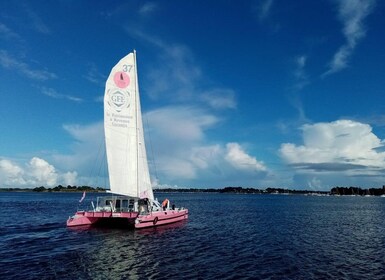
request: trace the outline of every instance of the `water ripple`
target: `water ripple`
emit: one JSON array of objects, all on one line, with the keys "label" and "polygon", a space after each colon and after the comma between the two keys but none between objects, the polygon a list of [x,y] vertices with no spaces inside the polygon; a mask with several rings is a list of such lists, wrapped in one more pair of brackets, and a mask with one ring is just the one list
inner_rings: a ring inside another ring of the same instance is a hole
[{"label": "water ripple", "polygon": [[385,199],[288,196],[203,194],[167,194],[169,199],[189,208],[190,214],[188,221],[163,227],[137,231],[81,228],[69,229],[65,227],[65,218],[74,211],[73,207],[78,198],[79,194],[0,194],[0,270],[7,279],[185,279],[365,279],[384,279],[385,265],[382,259],[385,253],[384,230]]}]

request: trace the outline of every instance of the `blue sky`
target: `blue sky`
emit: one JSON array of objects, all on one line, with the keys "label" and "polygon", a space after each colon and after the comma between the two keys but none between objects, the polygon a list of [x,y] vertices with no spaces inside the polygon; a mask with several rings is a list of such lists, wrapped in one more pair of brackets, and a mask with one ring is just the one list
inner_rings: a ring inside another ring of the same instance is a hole
[{"label": "blue sky", "polygon": [[140,88],[151,173],[154,185],[204,188],[234,186],[263,188],[280,187],[295,189],[328,190],[334,186],[382,187],[385,170],[385,33],[385,2],[372,0],[279,1],[275,0],[221,1],[4,1],[0,2],[0,181],[0,187],[19,187],[54,186],[60,184],[104,186],[106,182],[103,171],[103,103],[104,85],[111,69],[121,58],[134,49],[137,53]]}]

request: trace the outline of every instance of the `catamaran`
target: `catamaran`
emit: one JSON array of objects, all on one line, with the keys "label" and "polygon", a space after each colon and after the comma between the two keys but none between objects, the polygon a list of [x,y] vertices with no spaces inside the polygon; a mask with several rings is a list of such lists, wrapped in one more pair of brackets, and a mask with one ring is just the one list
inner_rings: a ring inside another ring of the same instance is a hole
[{"label": "catamaran", "polygon": [[188,219],[188,209],[174,207],[167,199],[161,204],[154,196],[150,179],[144,137],[139,92],[136,58],[136,52],[133,51],[119,61],[112,69],[106,83],[104,99],[104,127],[108,168],[111,196],[102,196],[97,198],[96,205],[92,204],[92,210],[77,211],[74,215],[67,220],[67,227],[87,225],[100,226],[132,226],[136,228],[143,228],[164,225]]}]

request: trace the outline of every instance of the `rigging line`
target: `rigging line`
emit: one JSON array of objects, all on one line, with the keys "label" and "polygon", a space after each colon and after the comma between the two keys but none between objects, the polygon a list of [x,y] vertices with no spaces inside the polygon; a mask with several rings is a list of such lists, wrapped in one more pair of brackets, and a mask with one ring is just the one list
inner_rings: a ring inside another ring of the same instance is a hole
[{"label": "rigging line", "polygon": [[[94,177],[98,178],[97,179],[95,183],[97,184],[98,183],[98,179],[101,173],[101,166],[103,163],[103,156],[105,160],[105,156],[106,152],[104,148],[103,149],[104,144],[104,140],[103,137],[100,141],[98,151],[96,156],[96,160],[95,160],[93,165],[92,165],[90,173],[91,173],[91,178]],[[100,164],[99,165],[99,166],[96,165]]]},{"label": "rigging line", "polygon": [[102,177],[102,180],[101,180],[104,186],[104,189],[110,188],[109,183],[109,173],[107,165],[107,155],[105,145],[104,146],[103,152],[102,154],[102,158],[100,166],[100,173]]},{"label": "rigging line", "polygon": [[147,115],[146,117],[145,115],[146,125],[148,129],[147,128],[147,133],[149,140],[150,147],[152,160],[153,161],[155,177],[157,180],[158,178],[157,170],[156,165],[157,167],[155,159],[153,146],[152,141],[151,135],[149,127],[148,119]]}]

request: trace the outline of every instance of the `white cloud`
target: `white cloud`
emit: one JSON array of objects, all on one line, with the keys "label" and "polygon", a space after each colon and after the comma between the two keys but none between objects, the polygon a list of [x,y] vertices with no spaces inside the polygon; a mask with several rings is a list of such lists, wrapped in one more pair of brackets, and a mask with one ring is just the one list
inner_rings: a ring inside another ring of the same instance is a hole
[{"label": "white cloud", "polygon": [[[147,153],[149,160],[150,170],[152,174],[153,184],[158,184],[156,176],[156,172],[164,182],[170,182],[169,178],[175,181],[183,181],[196,178],[199,168],[196,163],[198,161],[191,159],[194,147],[198,147],[203,140],[205,136],[204,130],[213,126],[218,122],[217,118],[199,109],[190,107],[167,107],[151,111],[143,115],[143,120],[145,128],[145,133]],[[101,185],[108,184],[108,180],[102,177],[106,175],[106,164],[103,126],[103,122],[86,125],[81,125],[77,124],[69,125],[65,125],[64,129],[70,134],[74,141],[71,148],[71,153],[67,154],[57,154],[53,156],[54,162],[64,170],[75,169],[79,175],[76,177],[78,181],[90,185]],[[155,159],[152,157],[155,153]],[[154,168],[154,161],[156,165]],[[97,174],[100,172],[104,174]]]},{"label": "white cloud", "polygon": [[[213,127],[219,121],[216,117],[198,108],[178,106],[180,107],[167,107],[151,111],[143,115],[143,120],[145,128],[146,147],[154,183],[158,178],[154,178],[157,172],[164,182],[171,182],[170,178],[175,181],[182,181],[196,178],[199,170],[202,166],[199,167],[197,151],[194,148],[199,148],[205,137],[205,130]],[[74,140],[69,154],[59,154],[53,155],[53,160],[57,166],[60,166],[62,170],[75,169],[79,175],[75,178],[83,184],[94,185],[103,185],[109,182],[104,179],[106,169],[103,122],[86,125],[75,124],[62,126],[69,133]],[[153,156],[155,153],[155,161]],[[97,174],[101,172],[104,174]]]},{"label": "white cloud", "polygon": [[31,79],[43,81],[58,78],[55,74],[50,72],[46,70],[40,70],[32,69],[31,66],[24,62],[18,60],[11,56],[8,52],[4,50],[0,50],[0,64],[3,68],[8,69],[15,70],[25,76]]},{"label": "white cloud", "polygon": [[[158,40],[156,42],[162,51],[162,55],[159,56],[159,61],[148,71],[149,82],[145,83],[152,86],[145,89],[151,97],[155,99],[167,97],[170,100],[181,102],[185,102],[196,98],[200,94],[196,85],[201,84],[202,75],[200,67],[195,63],[193,55],[188,48],[181,45],[177,45],[169,46]],[[157,66],[162,64],[162,67]],[[157,39],[153,39],[154,42]]]},{"label": "white cloud", "polygon": [[195,61],[193,54],[186,46],[175,44],[167,44],[162,40],[155,36],[150,35],[137,28],[133,29],[127,26],[126,30],[130,35],[143,41],[149,43],[158,49],[158,57],[154,61],[151,68],[147,71],[147,75],[143,77],[149,80],[143,84],[148,86],[143,89],[152,99],[166,98],[175,101],[186,101],[196,97],[196,85],[200,85],[201,74],[201,70]]},{"label": "white cloud", "polygon": [[147,71],[147,75],[142,78],[147,80],[143,83],[145,86],[143,92],[155,100],[163,99],[169,102],[183,104],[187,103],[191,104],[195,104],[199,101],[203,101],[212,108],[219,109],[236,108],[235,91],[229,88],[223,87],[215,87],[207,88],[201,87],[209,81],[209,76],[203,74],[202,70],[193,54],[188,47],[180,44],[169,44],[155,36],[152,36],[138,29],[134,29],[126,28],[127,32],[133,36],[154,46],[158,49],[158,57],[155,58],[150,69]]},{"label": "white cloud", "polygon": [[151,111],[144,115],[144,120],[148,121],[149,127],[147,136],[147,142],[152,141],[151,146],[147,144],[147,150],[154,147],[158,172],[168,178],[183,178],[188,179],[195,178],[197,166],[198,158],[196,149],[200,146],[205,137],[205,130],[213,127],[219,120],[215,117],[200,109],[192,107],[176,106],[178,107],[167,107]]},{"label": "white cloud", "polygon": [[23,179],[24,171],[21,167],[9,160],[5,159],[0,159],[0,179],[1,187],[6,186],[6,187],[11,186],[16,186],[25,185],[25,180]]},{"label": "white cloud", "polygon": [[33,157],[29,163],[28,169],[29,171],[29,175],[34,179],[37,184],[41,185],[45,185],[45,184],[50,187],[55,185],[57,182],[58,175],[56,172],[55,168],[50,164],[44,160],[36,157]]},{"label": "white cloud", "polygon": [[262,0],[258,8],[258,17],[260,21],[262,21],[269,17],[273,4],[273,0],[264,0],[263,2]]},{"label": "white cloud", "polygon": [[[263,178],[266,174],[266,166],[251,155],[247,154],[244,148],[239,143],[219,144],[221,143],[206,144],[206,134],[208,129],[214,129],[215,125],[219,122],[218,118],[201,109],[190,107],[177,106],[158,109],[144,114],[145,134],[150,167],[154,183],[166,184],[184,186],[207,187],[220,187],[224,185],[251,185],[257,179]],[[73,139],[70,154],[51,154],[50,162],[38,157],[32,158],[29,162],[22,165],[4,159],[0,161],[0,179],[4,187],[33,187],[42,185],[50,187],[57,184],[68,185],[77,185],[108,186],[108,180],[106,180],[106,171],[103,122],[86,125],[64,125],[63,127]],[[242,171],[242,177],[237,176]]]},{"label": "white cloud", "polygon": [[69,185],[74,186],[72,185],[77,185],[79,183],[78,180],[78,173],[75,171],[71,172],[67,172],[60,175],[60,180],[64,186]]},{"label": "white cloud", "polygon": [[317,190],[322,188],[322,184],[321,180],[316,177],[313,177],[312,179],[308,181],[308,188],[311,190]]},{"label": "white cloud", "polygon": [[358,40],[365,36],[365,32],[363,24],[363,20],[369,15],[373,8],[376,0],[339,0],[339,17],[343,24],[343,33],[347,40],[348,45],[354,48]]},{"label": "white cloud", "polygon": [[155,131],[155,137],[170,141],[170,143],[177,141],[183,141],[192,142],[201,140],[204,136],[204,129],[209,128],[219,122],[218,118],[198,108],[183,106],[177,106],[175,107],[167,107],[151,111],[145,114],[145,118],[147,118],[151,125],[151,129]]},{"label": "white cloud", "polygon": [[[150,136],[154,150],[157,172],[160,177],[161,183],[174,184],[185,186],[200,184],[207,186],[236,183],[241,184],[256,178],[256,176],[261,176],[261,172],[266,172],[266,168],[262,162],[257,161],[255,157],[248,155],[242,147],[237,143],[221,144],[217,143],[207,144],[206,136],[207,130],[215,129],[215,125],[219,122],[218,118],[199,108],[178,106],[179,107],[168,107],[152,111],[147,113],[144,118],[148,120]],[[248,176],[240,178],[236,175],[241,169]],[[149,151],[150,146],[146,145]]]},{"label": "white cloud", "polygon": [[309,84],[309,80],[308,76],[305,71],[305,68],[307,60],[307,56],[305,55],[300,55],[302,56],[297,56],[294,61],[295,63],[294,77],[295,79],[294,86],[294,90],[297,91],[302,90],[305,86]]},{"label": "white cloud", "polygon": [[254,171],[266,171],[266,168],[263,162],[261,162],[257,161],[255,157],[248,155],[238,143],[228,143],[226,146],[226,152],[225,159],[233,166],[237,169],[241,170]]},{"label": "white cloud", "polygon": [[205,146],[193,147],[192,146],[190,159],[195,166],[200,169],[204,169],[209,168],[210,164],[212,164],[216,159],[219,156],[223,153],[222,149],[219,144],[217,144],[210,146]]},{"label": "white cloud", "polygon": [[143,6],[141,6],[139,10],[139,14],[143,16],[147,16],[154,12],[156,10],[157,6],[154,2],[146,2],[148,3],[144,3]]},{"label": "white cloud", "polygon": [[290,163],[303,163],[340,162],[353,163],[376,166],[383,166],[384,154],[376,152],[376,148],[381,147],[382,143],[380,139],[372,133],[372,129],[369,125],[347,120],[341,120],[328,123],[318,123],[311,125],[304,125],[302,128],[304,145],[298,146],[288,143],[281,145],[281,152],[286,161]]},{"label": "white cloud", "polygon": [[3,172],[7,174],[11,177],[15,177],[20,176],[23,174],[23,170],[18,166],[13,163],[10,160],[2,159],[0,161],[0,167]]},{"label": "white cloud", "polygon": [[106,75],[100,72],[97,67],[94,63],[92,63],[87,67],[89,68],[88,71],[83,77],[93,84],[103,87],[105,86],[105,82],[107,78]]},{"label": "white cloud", "polygon": [[42,89],[41,90],[44,95],[57,99],[64,99],[79,103],[83,101],[83,99],[69,95],[67,95],[59,93],[55,90],[51,88],[42,87]]},{"label": "white cloud", "polygon": [[337,72],[347,67],[349,57],[351,56],[359,40],[366,36],[366,32],[364,26],[364,21],[366,17],[370,14],[373,9],[375,4],[375,0],[337,0],[338,8],[338,17],[342,23],[343,27],[342,32],[346,40],[346,43],[340,47],[338,51],[335,53],[333,58],[330,63],[329,68],[323,75],[324,76]]},{"label": "white cloud", "polygon": [[[73,137],[74,141],[71,147],[71,153],[67,154],[57,154],[53,155],[54,162],[64,170],[68,170],[73,169],[84,176],[95,169],[96,169],[96,161],[101,161],[101,159],[105,154],[103,121],[86,125],[73,124],[71,125],[64,125],[63,128]],[[82,182],[82,184],[90,184],[87,182]],[[98,176],[95,173],[94,176]]]},{"label": "white cloud", "polygon": [[219,89],[214,89],[207,91],[203,93],[201,99],[205,102],[209,104],[212,108],[217,109],[235,109],[237,105],[235,99],[235,94],[233,90],[229,89],[223,89],[217,88]]},{"label": "white cloud", "polygon": [[289,97],[289,100],[292,106],[297,110],[299,115],[299,119],[302,123],[307,121],[307,119],[300,95],[299,94],[301,90],[307,86],[310,82],[309,78],[305,70],[306,65],[308,58],[306,55],[299,55],[293,59],[294,65],[293,78],[292,93]]},{"label": "white cloud", "polygon": [[27,17],[28,21],[27,22],[29,27],[31,27],[36,31],[42,34],[50,34],[51,32],[49,28],[43,21],[39,15],[25,2],[23,2],[24,11],[26,12]]},{"label": "white cloud", "polygon": [[8,159],[0,159],[0,175],[1,187],[27,187],[25,188],[41,186],[52,187],[58,184],[73,184],[77,179],[77,172],[70,172],[62,173],[58,172],[54,166],[45,160],[38,157],[33,157],[29,162],[23,165],[20,165]]},{"label": "white cloud", "polygon": [[180,157],[175,157],[165,156],[159,159],[159,162],[163,162],[162,166],[158,169],[160,172],[163,178],[165,177],[174,181],[178,181],[183,180],[185,181],[196,178],[197,174],[197,169],[192,162],[187,159]]},{"label": "white cloud", "polygon": [[[170,106],[147,112],[143,116],[143,121],[145,125],[145,132],[146,144],[153,184],[166,184],[184,186],[195,186],[199,187],[220,186],[224,184],[242,184],[261,176],[261,171],[266,171],[266,167],[252,156],[246,153],[244,149],[238,143],[232,143],[228,145],[216,143],[210,145],[206,144],[206,131],[213,129],[220,119],[206,111],[195,107],[177,106]],[[54,161],[62,170],[75,169],[80,175],[75,178],[91,185],[96,184],[95,174],[88,174],[93,166],[99,166],[104,164],[95,162],[105,160],[104,156],[97,156],[104,152],[103,123],[87,125],[64,125],[65,130],[73,137],[74,141],[71,154],[54,156]],[[241,169],[243,173],[242,179],[237,175]]]},{"label": "white cloud", "polygon": [[[98,123],[94,123],[87,125],[73,124],[67,125],[63,125],[63,128],[75,139],[80,142],[86,142],[88,143],[90,139],[96,139],[94,138],[103,139],[103,135],[104,131],[103,126],[103,122],[96,122]],[[93,149],[96,144],[93,144],[92,147]]]},{"label": "white cloud", "polygon": [[7,26],[5,24],[1,23],[0,24],[0,38],[6,39],[21,40],[21,37]]},{"label": "white cloud", "polygon": [[[328,123],[319,123],[301,126],[302,131],[303,145],[298,145],[291,143],[286,143],[282,144],[279,152],[284,161],[294,168],[298,172],[302,174],[318,174],[318,180],[331,180],[335,174],[338,174],[346,179],[346,176],[354,177],[361,176],[378,176],[384,172],[385,166],[385,153],[379,150],[384,146],[384,141],[380,139],[374,134],[370,125],[350,120],[340,120]],[[329,178],[323,177],[321,179],[322,174],[329,176]]]},{"label": "white cloud", "polygon": [[303,68],[305,67],[307,58],[306,55],[300,55],[302,56],[298,56],[295,60],[297,65],[299,69],[299,74],[296,75],[300,77],[302,77],[303,76],[302,71]]}]

